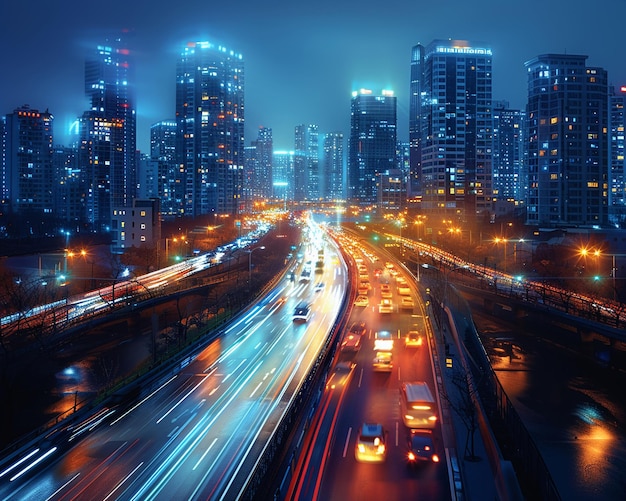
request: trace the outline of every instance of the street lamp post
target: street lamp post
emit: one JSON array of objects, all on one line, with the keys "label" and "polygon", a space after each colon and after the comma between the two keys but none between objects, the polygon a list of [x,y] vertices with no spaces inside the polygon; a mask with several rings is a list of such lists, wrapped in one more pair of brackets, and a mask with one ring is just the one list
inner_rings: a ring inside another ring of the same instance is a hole
[{"label": "street lamp post", "polygon": [[253,251],[261,249],[265,249],[265,246],[260,246],[248,250],[249,258],[249,275],[248,284],[252,283],[251,282],[252,270],[252,261],[251,259]]}]

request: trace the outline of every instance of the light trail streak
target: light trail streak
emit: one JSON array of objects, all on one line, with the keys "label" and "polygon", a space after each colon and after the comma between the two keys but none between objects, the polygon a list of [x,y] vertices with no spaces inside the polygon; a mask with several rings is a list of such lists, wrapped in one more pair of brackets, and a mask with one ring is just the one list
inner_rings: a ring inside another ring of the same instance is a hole
[{"label": "light trail streak", "polygon": [[160,418],[155,422],[158,424],[164,419],[175,409],[190,395],[203,383],[210,377],[210,374],[207,374],[190,390],[173,406]]},{"label": "light trail streak", "polygon": [[167,381],[162,385],[156,389],[149,395],[132,407],[126,412],[124,413],[109,425],[112,426],[129,414],[149,399],[154,395],[164,388],[172,381],[178,376],[175,375]]}]

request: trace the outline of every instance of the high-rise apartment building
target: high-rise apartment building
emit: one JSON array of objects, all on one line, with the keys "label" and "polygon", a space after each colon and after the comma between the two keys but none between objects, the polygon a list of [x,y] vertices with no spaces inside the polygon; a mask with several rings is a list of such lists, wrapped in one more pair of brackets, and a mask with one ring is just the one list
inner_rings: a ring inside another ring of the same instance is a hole
[{"label": "high-rise apartment building", "polygon": [[177,128],[176,120],[165,120],[151,125],[150,136],[150,158],[152,162],[156,162],[156,175],[157,193],[145,192],[141,194],[141,198],[149,198],[156,196],[161,200],[160,209],[164,218],[172,218],[182,214],[183,206],[184,188],[180,165],[176,162]]},{"label": "high-rise apartment building", "polygon": [[258,130],[258,135],[254,144],[256,147],[256,158],[255,167],[253,173],[253,180],[251,188],[251,194],[253,198],[258,198],[264,200],[272,197],[272,168],[273,146],[273,140],[272,129],[261,126]]},{"label": "high-rise apartment building", "polygon": [[125,43],[120,37],[108,43],[99,46],[85,64],[85,91],[90,103],[90,109],[84,112],[79,122],[79,165],[83,173],[87,188],[87,218],[94,228],[100,230],[109,228],[112,216],[112,208],[130,206],[136,194],[137,181],[136,176],[136,113],[134,100],[131,89],[132,85],[132,69],[131,54]]},{"label": "high-rise apartment building", "polygon": [[492,209],[491,163],[492,133],[492,49],[484,44],[458,40],[435,40],[427,46],[418,45],[413,48],[411,66],[410,132],[411,154],[411,185],[417,186],[422,198],[422,207],[425,211],[462,221],[485,217]]},{"label": "high-rise apartment building", "polygon": [[13,212],[28,213],[39,215],[52,215],[54,211],[55,193],[55,184],[53,162],[53,116],[47,111],[43,112],[24,106],[5,116],[5,131],[3,143],[4,158],[3,167],[3,196]]},{"label": "high-rise apartment building", "polygon": [[527,186],[527,180],[524,174],[524,118],[525,114],[522,110],[511,109],[508,103],[503,101],[494,101],[493,109],[494,124],[493,128],[492,181],[494,199],[511,201],[517,204],[524,204]]},{"label": "high-rise apartment building", "polygon": [[608,223],[609,163],[608,149],[609,141],[609,126],[607,72],[601,68],[587,67],[585,55],[545,54],[525,62],[528,76],[527,135],[529,182],[527,200],[527,222],[531,224],[552,227],[564,225],[603,225]]},{"label": "high-rise apartment building", "polygon": [[283,199],[286,205],[287,201],[294,201],[294,181],[295,177],[294,170],[294,163],[295,151],[273,151],[272,173],[273,185],[273,197],[276,199]]},{"label": "high-rise apartment building", "polygon": [[397,114],[397,100],[392,91],[384,90],[379,96],[366,88],[352,93],[350,131],[348,161],[348,197],[352,202],[364,207],[374,206],[379,202],[380,192],[380,176],[396,168]]},{"label": "high-rise apartment building", "polygon": [[176,91],[177,150],[178,162],[182,170],[183,198],[183,214],[193,217],[211,213],[236,215],[240,210],[242,203],[244,156],[244,66],[242,55],[224,47],[205,42],[190,42],[184,49],[177,64]]},{"label": "high-rise apartment building", "polygon": [[295,129],[294,172],[294,192],[296,201],[317,200],[321,197],[320,186],[319,161],[319,134],[317,125],[297,125]]},{"label": "high-rise apartment building", "polygon": [[612,224],[621,225],[626,221],[626,154],[625,145],[626,107],[626,85],[618,88],[613,88],[610,97],[610,180],[609,203],[609,219]]},{"label": "high-rise apartment building", "polygon": [[344,180],[344,135],[340,132],[332,132],[324,135],[323,146],[323,158],[322,162],[323,166],[321,176],[323,188],[322,191],[322,197],[326,200],[345,200]]}]

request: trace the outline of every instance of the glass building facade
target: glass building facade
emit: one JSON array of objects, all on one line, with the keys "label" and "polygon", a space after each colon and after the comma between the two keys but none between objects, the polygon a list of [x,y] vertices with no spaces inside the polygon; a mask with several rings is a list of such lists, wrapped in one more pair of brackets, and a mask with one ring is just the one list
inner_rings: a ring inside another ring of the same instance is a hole
[{"label": "glass building facade", "polygon": [[492,49],[484,44],[458,40],[435,40],[426,47],[419,45],[413,48],[411,79],[410,126],[411,156],[411,181],[422,196],[422,210],[462,221],[483,217],[492,211],[492,60]]},{"label": "glass building facade", "polygon": [[586,55],[545,54],[525,62],[528,78],[527,130],[528,170],[527,223],[549,227],[565,225],[604,225],[608,223],[609,161],[608,155],[609,133],[607,72],[603,69],[586,67]]},{"label": "glass building facade", "polygon": [[214,213],[235,215],[243,208],[244,130],[244,67],[242,55],[223,47],[206,42],[190,42],[184,49],[177,64],[176,89],[177,152],[183,191],[182,214],[193,217]]},{"label": "glass building facade", "polygon": [[396,168],[397,118],[397,100],[392,91],[385,90],[379,95],[373,94],[371,90],[362,89],[352,93],[350,131],[348,161],[348,197],[353,203],[363,206],[375,206],[380,201],[380,176]]},{"label": "glass building facade", "polygon": [[90,103],[90,109],[84,113],[79,121],[79,164],[84,176],[87,189],[87,220],[98,230],[107,230],[110,226],[113,207],[129,207],[136,195],[137,182],[136,173],[136,113],[134,99],[131,91],[132,75],[131,53],[122,38],[116,38],[109,43],[97,47],[96,52],[85,62],[85,91]]}]

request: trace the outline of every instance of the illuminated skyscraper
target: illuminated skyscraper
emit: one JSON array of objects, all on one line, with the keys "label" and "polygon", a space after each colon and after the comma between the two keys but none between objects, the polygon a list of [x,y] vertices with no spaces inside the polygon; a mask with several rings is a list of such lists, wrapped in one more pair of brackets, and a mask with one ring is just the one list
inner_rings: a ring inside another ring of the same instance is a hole
[{"label": "illuminated skyscraper", "polygon": [[344,146],[344,137],[342,132],[332,132],[325,135],[323,145],[323,165],[321,178],[323,181],[322,197],[327,200],[345,200],[344,179]]},{"label": "illuminated skyscraper", "polygon": [[525,63],[528,77],[527,134],[529,188],[527,198],[527,220],[529,224],[553,227],[563,225],[603,225],[608,223],[609,163],[608,149],[609,141],[608,127],[609,123],[607,73],[601,68],[585,67],[586,55],[545,54],[537,57]]},{"label": "illuminated skyscraper", "polygon": [[527,178],[524,173],[524,121],[525,113],[520,110],[510,109],[507,102],[494,102],[493,153],[493,196],[499,200],[508,200],[517,204],[525,202],[527,183]]},{"label": "illuminated skyscraper", "polygon": [[351,110],[351,119],[348,160],[348,196],[353,202],[363,206],[370,206],[378,203],[380,192],[380,176],[396,168],[397,124],[397,100],[392,91],[383,90],[381,95],[374,95],[371,90],[362,89],[352,93]]},{"label": "illuminated skyscraper", "polygon": [[419,45],[413,48],[411,79],[411,141],[412,155],[411,168],[420,170],[411,174],[412,183],[416,181],[422,196],[422,210],[462,221],[485,217],[492,211],[491,191],[492,101],[492,50],[483,44],[457,40],[435,40],[425,47]]},{"label": "illuminated skyscraper", "polygon": [[610,200],[609,216],[611,223],[622,225],[626,222],[626,148],[625,137],[626,115],[626,85],[617,89],[613,89],[610,99],[610,190],[609,194]]},{"label": "illuminated skyscraper", "polygon": [[144,193],[142,198],[149,198],[157,195],[161,202],[160,209],[164,217],[170,218],[182,215],[182,202],[184,194],[179,165],[176,160],[177,124],[175,120],[165,120],[152,125],[150,132],[151,161],[157,162],[157,194]]},{"label": "illuminated skyscraper", "polygon": [[294,173],[294,192],[296,201],[315,200],[319,199],[321,195],[320,190],[319,161],[319,134],[317,125],[297,125],[295,129]]},{"label": "illuminated skyscraper", "polygon": [[176,85],[176,113],[178,146],[177,150],[178,162],[181,167],[184,190],[183,213],[193,217],[210,213],[227,214],[237,214],[242,208],[243,171],[244,165],[244,68],[242,55],[222,47],[206,42],[190,42],[185,48],[178,62]]},{"label": "illuminated skyscraper", "polygon": [[6,116],[6,127],[4,143],[3,190],[3,196],[9,203],[12,210],[24,214],[30,213],[38,216],[46,214],[52,215],[54,210],[55,192],[53,165],[53,117],[48,111],[42,112],[25,106],[15,110]]},{"label": "illuminated skyscraper", "polygon": [[281,151],[273,151],[272,174],[274,194],[274,198],[280,198],[291,202],[294,198],[294,151]]},{"label": "illuminated skyscraper", "polygon": [[82,114],[79,124],[79,165],[83,173],[87,188],[87,219],[98,230],[109,229],[112,219],[112,208],[130,206],[136,194],[136,116],[135,105],[131,89],[131,73],[132,67],[130,51],[120,37],[108,43],[98,46],[94,54],[85,63],[85,92],[90,101],[90,109]]},{"label": "illuminated skyscraper", "polygon": [[257,140],[253,143],[256,145],[256,160],[252,193],[253,198],[267,199],[272,197],[272,172],[273,142],[272,129],[261,126],[258,130]]}]

